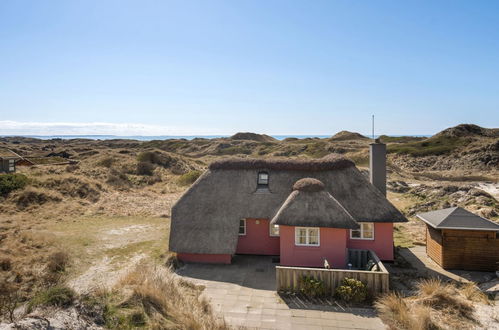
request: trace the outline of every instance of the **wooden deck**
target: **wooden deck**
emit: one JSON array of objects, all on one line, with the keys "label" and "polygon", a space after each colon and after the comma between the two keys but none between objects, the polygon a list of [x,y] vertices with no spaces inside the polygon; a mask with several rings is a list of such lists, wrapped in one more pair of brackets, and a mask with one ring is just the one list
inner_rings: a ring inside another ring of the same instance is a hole
[{"label": "wooden deck", "polygon": [[389,274],[385,267],[373,251],[365,250],[353,250],[353,252],[349,251],[349,259],[350,263],[359,266],[366,263],[369,258],[376,262],[375,271],[371,271],[350,269],[328,269],[316,268],[296,267],[276,266],[276,278],[277,290],[300,291],[300,278],[307,276],[323,281],[329,293],[333,295],[337,287],[341,285],[341,281],[345,278],[353,278],[362,281],[368,288],[372,295],[376,295],[381,293],[385,293],[389,291]]}]

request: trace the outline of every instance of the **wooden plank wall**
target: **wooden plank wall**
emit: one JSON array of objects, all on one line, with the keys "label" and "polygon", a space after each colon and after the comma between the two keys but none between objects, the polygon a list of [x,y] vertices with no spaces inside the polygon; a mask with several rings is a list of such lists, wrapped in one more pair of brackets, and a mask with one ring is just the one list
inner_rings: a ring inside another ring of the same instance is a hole
[{"label": "wooden plank wall", "polygon": [[491,271],[499,270],[499,240],[496,236],[495,232],[455,230],[443,230],[443,258],[442,267],[446,269],[459,269],[468,270]]},{"label": "wooden plank wall", "polygon": [[442,240],[441,231],[433,228],[427,225],[426,226],[426,251],[428,256],[441,266],[442,266]]},{"label": "wooden plank wall", "polygon": [[333,296],[337,287],[341,285],[341,281],[347,277],[359,280],[366,284],[371,294],[376,295],[381,293],[385,293],[389,291],[389,273],[381,262],[376,257],[380,271],[368,271],[350,270],[330,269],[295,267],[276,266],[276,278],[277,290],[300,291],[300,278],[306,276],[315,278],[324,282],[327,290]]}]

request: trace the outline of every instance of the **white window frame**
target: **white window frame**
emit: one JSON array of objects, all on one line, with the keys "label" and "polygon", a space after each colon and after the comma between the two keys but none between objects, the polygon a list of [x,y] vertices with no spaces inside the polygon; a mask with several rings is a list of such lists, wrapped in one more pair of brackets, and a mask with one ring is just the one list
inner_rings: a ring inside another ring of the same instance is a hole
[{"label": "white window frame", "polygon": [[[278,237],[280,236],[279,225],[274,225],[270,223],[269,224],[269,235],[272,237]],[[278,234],[276,235],[277,234],[273,234],[272,230],[273,226],[277,226],[277,227]]]},{"label": "white window frame", "polygon": [[[264,171],[260,172],[258,172],[257,183],[260,186],[268,186],[269,184],[269,173]],[[260,180],[260,176],[261,176],[264,175],[266,176],[265,182],[266,180],[266,183],[261,183]]]},{"label": "white window frame", "polygon": [[[295,227],[295,245],[298,246],[315,247],[319,247],[320,245],[320,228],[316,227]],[[305,229],[306,231],[306,243],[304,244],[298,243],[298,231],[302,229]],[[310,239],[309,230],[316,230],[318,234],[317,237],[318,243],[316,244],[311,244],[309,243]]]},{"label": "white window frame", "polygon": [[[239,233],[239,237],[240,236],[246,236],[247,230],[247,223],[246,219],[240,219],[240,221],[243,221],[244,225],[244,233]],[[239,222],[239,229],[241,228],[241,222]],[[239,230],[237,231],[239,232]]]},{"label": "white window frame", "polygon": [[[350,229],[350,239],[359,240],[374,240],[375,238],[375,224],[372,222],[361,222],[359,223],[361,227],[359,230]],[[364,227],[363,229],[364,224],[368,224],[372,225],[372,236],[373,237],[369,238],[364,237],[364,231],[365,233]],[[360,231],[360,237],[353,237],[352,235],[353,231]]]}]

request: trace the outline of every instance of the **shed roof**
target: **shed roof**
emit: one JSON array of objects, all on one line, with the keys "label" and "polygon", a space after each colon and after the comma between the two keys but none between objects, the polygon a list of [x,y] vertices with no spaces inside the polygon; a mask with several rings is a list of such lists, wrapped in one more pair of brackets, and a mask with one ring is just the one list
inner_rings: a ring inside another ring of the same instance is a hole
[{"label": "shed roof", "polygon": [[453,207],[419,214],[416,216],[429,225],[436,229],[447,229],[472,230],[499,231],[499,224],[498,224],[487,219],[483,218],[460,207]]},{"label": "shed roof", "polygon": [[325,188],[324,184],[319,180],[312,178],[304,178],[297,181],[293,187],[293,191],[282,205],[270,223],[275,224],[293,226],[318,227],[340,228],[351,229],[358,229],[359,225],[354,219]]},{"label": "shed roof", "polygon": [[16,159],[21,158],[19,155],[12,151],[6,148],[0,148],[0,158],[9,159]]}]

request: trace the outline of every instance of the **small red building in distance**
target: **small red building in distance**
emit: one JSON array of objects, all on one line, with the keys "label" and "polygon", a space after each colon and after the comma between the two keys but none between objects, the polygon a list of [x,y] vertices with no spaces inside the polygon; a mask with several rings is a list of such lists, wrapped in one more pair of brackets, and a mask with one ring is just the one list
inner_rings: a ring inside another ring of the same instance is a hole
[{"label": "small red building in distance", "polygon": [[238,254],[271,255],[280,256],[280,265],[291,266],[323,267],[325,259],[334,268],[347,268],[347,249],[372,249],[381,260],[393,261],[393,223],[408,221],[386,198],[386,145],[374,142],[371,146],[371,183],[349,160],[337,155],[330,155],[318,160],[262,159],[227,159],[212,163],[209,168],[185,193],[173,207],[170,237],[170,250],[176,252],[179,259],[187,262],[230,263],[233,255]]}]

